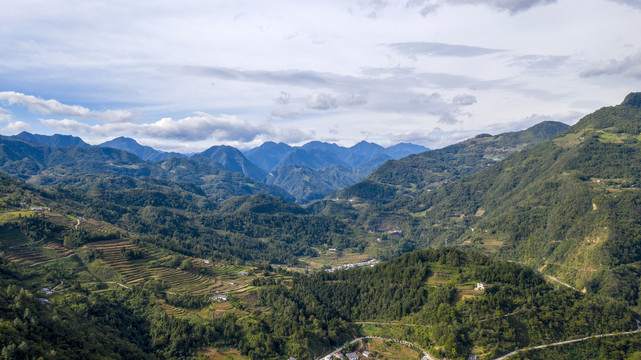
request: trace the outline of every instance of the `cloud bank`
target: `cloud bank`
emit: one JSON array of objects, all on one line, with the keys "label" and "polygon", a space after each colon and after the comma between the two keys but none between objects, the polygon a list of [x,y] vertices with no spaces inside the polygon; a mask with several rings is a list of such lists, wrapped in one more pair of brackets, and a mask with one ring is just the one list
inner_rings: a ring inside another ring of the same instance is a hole
[{"label": "cloud bank", "polygon": [[0,92],[0,100],[10,105],[19,105],[27,107],[30,111],[44,115],[50,115],[67,116],[99,120],[110,123],[122,122],[131,120],[133,116],[131,112],[122,110],[109,110],[101,112],[96,112],[82,106],[74,105],[66,105],[54,100],[44,100],[33,96],[11,91]]},{"label": "cloud bank", "polygon": [[258,124],[243,120],[236,117],[227,115],[215,116],[200,112],[192,116],[176,120],[169,118],[164,118],[152,123],[141,124],[129,123],[115,123],[91,125],[72,119],[41,119],[42,124],[54,130],[59,131],[88,134],[99,137],[104,137],[118,135],[135,135],[145,137],[183,141],[198,141],[212,139],[220,141],[227,141],[250,142],[260,137],[281,139],[292,142],[298,142],[309,138],[311,133],[296,129],[285,129],[266,124]]},{"label": "cloud bank", "polygon": [[430,56],[453,57],[473,57],[501,52],[505,51],[503,50],[486,48],[473,46],[459,45],[431,42],[406,42],[402,43],[396,43],[388,44],[388,47],[394,50],[400,54],[408,57],[412,59],[417,59],[418,56]]},{"label": "cloud bank", "polygon": [[607,63],[601,65],[590,69],[581,73],[581,76],[587,78],[611,75],[618,75],[640,79],[641,79],[641,53],[637,53],[636,55],[630,56],[620,60],[612,60]]}]

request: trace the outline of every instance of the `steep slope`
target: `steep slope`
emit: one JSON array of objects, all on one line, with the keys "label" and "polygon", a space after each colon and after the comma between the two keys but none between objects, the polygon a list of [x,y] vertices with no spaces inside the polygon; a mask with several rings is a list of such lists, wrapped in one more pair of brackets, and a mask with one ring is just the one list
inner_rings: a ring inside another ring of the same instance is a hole
[{"label": "steep slope", "polygon": [[266,177],[266,172],[250,161],[236,148],[229,146],[214,146],[192,157],[192,159],[216,166],[227,171],[241,173],[255,180],[261,181]]},{"label": "steep slope", "polygon": [[195,154],[191,159],[177,158],[173,157],[157,164],[161,168],[168,173],[163,175],[163,178],[179,181],[188,181],[200,186],[208,195],[216,199],[224,199],[234,196],[238,196],[262,193],[283,198],[289,201],[294,201],[294,198],[284,190],[279,187],[263,183],[248,177],[239,172],[235,172],[224,170],[217,166],[208,164],[208,159]]},{"label": "steep slope", "polygon": [[461,179],[430,193],[423,193],[409,204],[390,204],[386,210],[404,211],[407,217],[390,220],[393,226],[404,227],[419,244],[438,244],[454,242],[496,253],[503,257],[532,264],[586,291],[599,292],[623,299],[638,306],[641,274],[641,138],[641,107],[637,104],[641,94],[630,94],[621,105],[603,108],[585,117],[559,137],[519,153],[476,174]]},{"label": "steep slope", "polygon": [[386,149],[377,144],[365,141],[362,141],[349,148],[349,154],[346,159],[349,164],[353,166],[357,166],[366,161],[376,154],[384,153]]},{"label": "steep slope", "polygon": [[25,140],[31,143],[59,147],[75,146],[82,147],[87,147],[91,146],[83,141],[81,138],[69,135],[65,135],[55,134],[50,136],[44,135],[34,134],[24,131],[12,137],[13,138]]},{"label": "steep slope", "polygon": [[293,148],[285,143],[265,142],[260,146],[246,152],[245,155],[249,160],[260,167],[267,172],[273,169],[287,154],[293,150]]},{"label": "steep slope", "polygon": [[133,139],[125,137],[119,137],[98,145],[101,147],[108,147],[127,151],[141,158],[141,159],[153,162],[165,160],[171,157],[185,157],[185,155],[173,152],[166,152],[160,151],[148,146],[141,145]]},{"label": "steep slope", "polygon": [[321,150],[307,150],[300,148],[296,148],[285,156],[274,168],[277,169],[284,166],[291,165],[305,166],[311,169],[320,169],[331,166],[337,165],[348,166],[339,156],[333,153]]},{"label": "steep slope", "polygon": [[388,203],[403,198],[412,197],[425,191],[429,191],[461,177],[474,173],[509,156],[509,155],[552,138],[569,127],[565,124],[554,122],[543,122],[523,131],[500,134],[495,136],[482,134],[475,137],[444,148],[425,152],[394,161],[389,161],[379,167],[362,181],[337,192],[331,197],[341,199],[352,199],[359,202],[372,203]]},{"label": "steep slope", "polygon": [[356,168],[341,166],[331,166],[316,170],[304,166],[290,165],[286,165],[270,172],[265,181],[268,184],[272,184],[282,188],[295,197],[297,202],[305,204],[310,201],[323,198],[335,190],[342,187],[352,184],[362,178],[359,174]]},{"label": "steep slope", "polygon": [[325,197],[338,189],[355,183],[370,173],[377,167],[388,160],[427,150],[427,148],[417,145],[402,143],[386,149],[376,144],[363,141],[349,148],[343,147],[336,144],[317,141],[312,141],[300,147],[294,147],[281,143],[267,142],[259,147],[247,151],[245,155],[265,170],[269,172],[264,181],[269,184],[280,186],[295,196],[297,202],[304,203]]}]

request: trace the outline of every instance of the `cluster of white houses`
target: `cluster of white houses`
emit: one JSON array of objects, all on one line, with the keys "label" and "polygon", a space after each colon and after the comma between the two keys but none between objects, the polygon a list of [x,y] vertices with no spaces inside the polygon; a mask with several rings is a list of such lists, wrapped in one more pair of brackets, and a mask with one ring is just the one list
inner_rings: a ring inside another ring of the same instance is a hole
[{"label": "cluster of white houses", "polygon": [[328,355],[323,358],[323,360],[330,360],[334,359],[345,360],[345,359],[350,360],[358,360],[362,358],[369,358],[371,355],[369,351],[363,351],[360,356],[357,352],[351,352],[346,354],[342,354],[342,352],[338,352]]},{"label": "cluster of white houses", "polygon": [[335,271],[348,269],[367,266],[373,267],[374,266],[380,262],[381,261],[376,259],[372,259],[367,261],[357,263],[347,264],[331,267],[333,268],[326,269],[327,272],[333,272]]}]

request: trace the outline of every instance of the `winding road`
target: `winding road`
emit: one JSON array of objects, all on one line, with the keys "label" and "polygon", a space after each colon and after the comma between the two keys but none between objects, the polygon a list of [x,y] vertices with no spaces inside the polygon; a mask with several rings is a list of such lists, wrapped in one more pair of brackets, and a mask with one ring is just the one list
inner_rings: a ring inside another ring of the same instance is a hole
[{"label": "winding road", "polygon": [[535,346],[516,350],[510,353],[504,355],[500,357],[493,359],[496,360],[501,360],[506,359],[518,353],[526,351],[546,348],[568,344],[588,340],[594,338],[599,338],[616,336],[633,334],[641,332],[641,324],[637,319],[637,329],[632,331],[606,334],[601,334],[589,336],[581,338],[568,340],[549,344]]},{"label": "winding road", "polygon": [[[547,344],[540,345],[518,349],[514,351],[496,358],[492,360],[502,360],[507,359],[521,352],[559,346],[584,341],[595,338],[600,338],[617,336],[635,334],[641,332],[641,321],[637,320],[637,329],[632,331],[611,333],[607,334],[598,334],[575,339],[568,340]],[[406,341],[381,337],[375,336],[365,336],[353,339],[348,343],[352,344],[367,338],[368,339],[380,339],[399,343],[403,345],[417,349],[423,353],[423,360],[441,360],[434,357],[425,350],[413,343]],[[332,352],[316,359],[319,360],[332,357],[337,353],[343,350],[345,346],[341,346]],[[369,323],[378,324],[380,323],[368,322],[359,322],[362,323]]]}]

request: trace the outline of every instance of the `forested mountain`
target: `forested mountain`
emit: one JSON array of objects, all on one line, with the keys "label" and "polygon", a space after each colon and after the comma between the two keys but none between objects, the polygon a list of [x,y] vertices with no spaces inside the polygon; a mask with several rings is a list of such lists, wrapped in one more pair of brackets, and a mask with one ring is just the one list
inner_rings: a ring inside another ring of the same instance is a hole
[{"label": "forested mountain", "polygon": [[248,159],[266,171],[269,171],[275,168],[278,163],[290,152],[294,149],[292,147],[284,143],[277,143],[269,141],[264,143],[260,146],[247,151],[245,154]]},{"label": "forested mountain", "polygon": [[76,186],[91,188],[90,184],[80,186],[79,182],[85,181],[85,174],[103,174],[125,176],[137,178],[152,178],[183,182],[188,181],[202,187],[208,195],[218,199],[247,194],[264,193],[291,199],[290,195],[282,189],[249,178],[239,173],[234,173],[190,159],[172,157],[161,163],[152,163],[143,160],[129,152],[108,147],[56,147],[32,144],[22,140],[0,137],[0,169],[23,180],[42,185],[63,185],[71,180]]},{"label": "forested mountain", "polygon": [[49,145],[47,146],[65,147],[70,146],[87,147],[91,146],[83,141],[81,138],[69,135],[63,135],[57,134],[49,136],[45,135],[34,134],[24,131],[20,133],[11,137],[14,138],[25,140],[34,144]]},{"label": "forested mountain", "polygon": [[408,202],[391,203],[364,221],[371,227],[402,229],[417,247],[448,243],[455,243],[493,253],[505,258],[530,264],[562,279],[585,291],[605,294],[625,300],[634,305],[640,305],[639,292],[641,285],[641,194],[639,190],[641,175],[641,109],[639,105],[640,93],[629,94],[621,105],[603,108],[585,117],[560,136],[516,154],[481,171],[429,192],[422,193]]},{"label": "forested mountain", "polygon": [[300,204],[323,198],[338,189],[356,183],[386,161],[429,150],[422,146],[404,143],[385,148],[376,144],[363,141],[349,148],[330,143],[312,141],[300,147],[292,147],[282,143],[277,144],[272,142],[266,143],[245,153],[249,159],[269,172],[265,181],[269,184],[279,186],[294,196]]},{"label": "forested mountain", "polygon": [[152,162],[167,160],[170,157],[186,157],[182,154],[173,152],[166,152],[160,151],[148,146],[141,145],[133,139],[125,137],[119,137],[98,145],[101,147],[109,147],[126,151],[136,155],[140,158]]},{"label": "forested mountain", "polygon": [[[214,146],[196,155],[192,156],[193,159],[203,162],[207,162],[220,168],[228,171],[241,173],[255,180],[260,181],[264,180],[267,173],[250,161],[236,148],[229,146]],[[203,160],[203,158],[208,160],[210,161]]]},{"label": "forested mountain", "polygon": [[386,148],[370,142],[362,141],[349,148],[340,146],[336,144],[317,141],[312,141],[300,147],[294,147],[281,143],[267,142],[259,147],[250,150],[244,153],[250,160],[267,171],[276,170],[282,166],[291,165],[303,166],[313,169],[320,169],[334,165],[350,167],[355,167],[369,161],[374,162],[378,165],[389,159],[398,159],[413,154],[430,150],[425,147],[407,143],[402,143]]},{"label": "forested mountain", "polygon": [[318,199],[322,199],[337,188],[347,186],[356,182],[365,175],[358,168],[336,165],[316,170],[311,169],[305,166],[291,165],[286,165],[271,171],[266,179],[266,183],[276,185],[284,189],[298,200],[303,203]]},{"label": "forested mountain", "polygon": [[[237,149],[230,146],[214,146],[200,153],[189,156],[184,154],[160,151],[148,146],[141,145],[132,138],[119,137],[101,144],[96,147],[122,150],[150,163],[163,163],[172,158],[188,158],[204,165],[174,160],[159,166],[169,167],[174,174],[180,172],[182,178],[159,171],[157,166],[141,163],[132,158],[122,161],[114,167],[113,152],[109,154],[96,149],[77,137],[56,134],[51,136],[32,134],[23,132],[15,136],[3,138],[26,142],[33,146],[29,149],[19,143],[6,143],[8,159],[0,159],[7,172],[38,184],[55,185],[57,181],[64,183],[68,180],[60,180],[61,176],[85,173],[104,173],[138,177],[143,176],[191,182],[204,186],[209,194],[218,198],[258,193],[273,194],[290,200],[292,195],[297,202],[306,203],[326,196],[337,189],[355,183],[387,160],[428,149],[421,146],[410,144],[399,144],[386,149],[373,143],[362,142],[349,148],[322,142],[311,142],[301,147],[292,147],[286,144],[269,142],[247,152],[247,157]],[[88,150],[82,154],[72,154],[71,150],[45,151],[59,153],[54,156],[48,153],[36,155],[38,146],[47,146],[59,148],[76,146]],[[80,158],[83,163],[76,166],[70,160]],[[67,160],[59,161],[67,154]],[[175,168],[179,163],[182,169]]]},{"label": "forested mountain", "polygon": [[338,191],[330,197],[334,198],[374,204],[386,203],[405,198],[410,198],[462,177],[476,172],[507,157],[512,154],[552,138],[566,130],[569,126],[558,122],[543,122],[526,130],[496,135],[482,134],[475,137],[444,148],[412,155],[399,160],[386,162],[361,181]]}]

